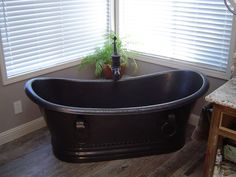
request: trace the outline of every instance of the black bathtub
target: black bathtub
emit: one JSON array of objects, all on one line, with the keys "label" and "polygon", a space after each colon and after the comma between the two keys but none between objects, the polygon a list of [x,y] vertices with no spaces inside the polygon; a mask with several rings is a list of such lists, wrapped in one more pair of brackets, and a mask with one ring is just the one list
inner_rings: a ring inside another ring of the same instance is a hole
[{"label": "black bathtub", "polygon": [[25,86],[25,90],[28,97],[40,107],[48,126],[51,136],[53,151],[56,157],[64,161],[71,162],[86,162],[130,157],[173,152],[181,148],[185,142],[185,131],[190,112],[194,102],[206,92],[208,88],[208,83],[205,77],[201,74],[193,71],[179,70],[164,72],[124,79],[116,82],[109,80],[79,80],[60,78],[37,78],[29,80]]}]

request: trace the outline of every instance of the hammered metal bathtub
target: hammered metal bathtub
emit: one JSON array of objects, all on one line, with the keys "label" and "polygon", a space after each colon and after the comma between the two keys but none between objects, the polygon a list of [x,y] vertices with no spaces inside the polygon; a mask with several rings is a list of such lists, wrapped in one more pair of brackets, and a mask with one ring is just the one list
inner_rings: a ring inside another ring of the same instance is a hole
[{"label": "hammered metal bathtub", "polygon": [[201,74],[193,71],[179,70],[170,71],[124,79],[116,82],[109,80],[77,80],[65,78],[35,78],[28,81],[25,86],[25,91],[29,98],[39,106],[45,119],[51,135],[51,140],[53,151],[56,157],[64,161],[71,162],[87,162],[140,156],[173,152],[181,148],[185,142],[185,131],[191,109],[196,100],[204,94],[208,88],[208,83],[205,77]]}]

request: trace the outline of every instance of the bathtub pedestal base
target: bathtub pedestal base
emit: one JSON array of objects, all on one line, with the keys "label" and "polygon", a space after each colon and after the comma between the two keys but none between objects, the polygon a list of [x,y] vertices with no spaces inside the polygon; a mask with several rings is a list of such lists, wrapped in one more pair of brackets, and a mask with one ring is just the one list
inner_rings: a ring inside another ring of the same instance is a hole
[{"label": "bathtub pedestal base", "polygon": [[93,151],[92,150],[88,151],[81,150],[77,151],[62,151],[55,149],[53,149],[54,155],[59,159],[63,161],[74,163],[91,162],[101,161],[106,160],[111,160],[127,158],[137,157],[149,155],[154,155],[173,152],[178,150],[184,145],[183,141],[182,143],[173,145],[167,144],[148,144],[144,145],[144,144],[137,145],[133,147],[128,147],[133,145],[126,144],[127,148],[111,147],[106,149]]}]

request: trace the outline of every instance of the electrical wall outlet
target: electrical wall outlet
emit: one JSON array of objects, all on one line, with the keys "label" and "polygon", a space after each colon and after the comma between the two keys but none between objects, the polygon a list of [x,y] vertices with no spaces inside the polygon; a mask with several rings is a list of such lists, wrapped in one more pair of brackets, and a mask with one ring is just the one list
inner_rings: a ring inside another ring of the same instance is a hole
[{"label": "electrical wall outlet", "polygon": [[21,100],[18,100],[13,103],[14,110],[14,114],[18,114],[23,112],[22,107],[22,105]]}]

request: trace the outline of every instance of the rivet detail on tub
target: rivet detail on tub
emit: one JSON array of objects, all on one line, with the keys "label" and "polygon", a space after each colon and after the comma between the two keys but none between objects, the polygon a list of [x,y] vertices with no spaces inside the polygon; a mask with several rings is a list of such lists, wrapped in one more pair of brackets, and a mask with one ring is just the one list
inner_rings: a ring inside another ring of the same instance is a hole
[{"label": "rivet detail on tub", "polygon": [[76,128],[79,129],[84,129],[85,127],[85,123],[82,121],[77,121],[76,124]]}]

